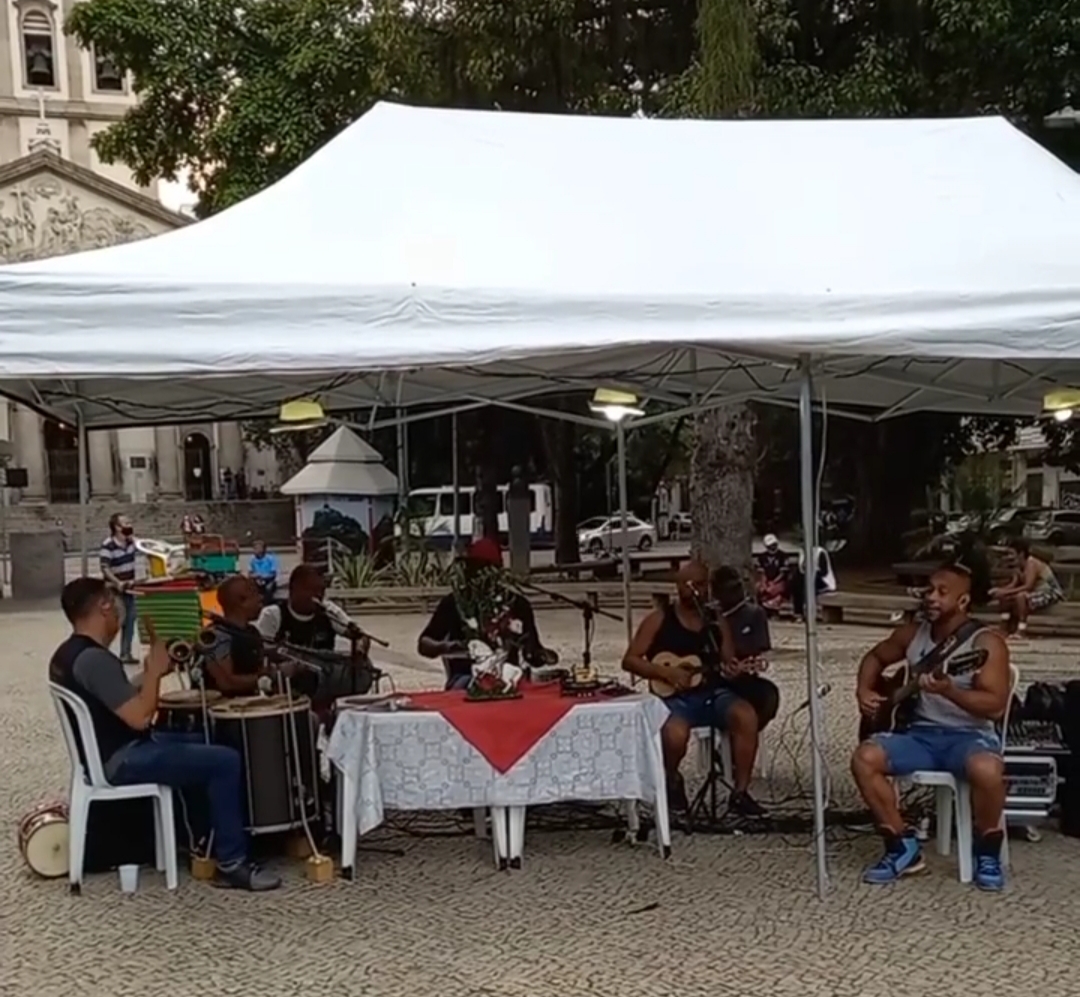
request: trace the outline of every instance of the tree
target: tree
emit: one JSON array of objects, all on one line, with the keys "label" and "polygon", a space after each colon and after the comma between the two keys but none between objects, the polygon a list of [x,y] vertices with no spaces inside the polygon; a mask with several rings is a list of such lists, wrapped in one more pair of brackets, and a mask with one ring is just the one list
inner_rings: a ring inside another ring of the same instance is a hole
[{"label": "tree", "polygon": [[[753,479],[755,459],[754,411],[747,403],[736,403],[702,412],[695,418],[690,487],[692,526],[691,554],[714,568],[722,564],[737,566],[749,576],[753,527]],[[700,0],[697,25],[698,53],[692,66],[670,86],[667,96],[670,113],[708,118],[742,116],[753,108],[758,60],[755,23],[749,0]]]}]

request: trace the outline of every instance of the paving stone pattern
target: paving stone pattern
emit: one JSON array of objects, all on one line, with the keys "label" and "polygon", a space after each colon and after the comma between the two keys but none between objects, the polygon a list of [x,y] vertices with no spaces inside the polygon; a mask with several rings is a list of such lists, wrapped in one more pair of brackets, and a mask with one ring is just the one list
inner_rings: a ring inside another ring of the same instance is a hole
[{"label": "paving stone pattern", "polygon": [[[18,857],[15,822],[28,807],[64,793],[66,762],[44,683],[44,662],[65,629],[58,613],[4,613],[0,680],[0,735],[4,750],[0,803],[0,994],[69,997],[76,993],[117,997],[346,994],[398,997],[526,997],[532,995],[639,997],[929,997],[1074,997],[1079,991],[1075,942],[1080,904],[1080,844],[1049,831],[1041,843],[1013,842],[1014,873],[1006,894],[992,898],[957,883],[955,860],[929,856],[930,873],[884,890],[861,886],[858,872],[879,848],[872,837],[846,834],[830,838],[831,894],[823,905],[814,896],[812,853],[807,838],[676,836],[674,856],[662,863],[653,847],[613,845],[605,832],[529,833],[523,871],[498,874],[491,865],[489,846],[467,837],[394,837],[406,857],[362,854],[358,881],[316,887],[304,881],[300,864],[279,863],[287,885],[274,895],[250,896],[216,890],[182,876],[180,891],[170,896],[159,873],[143,870],[137,895],[122,896],[115,875],[91,876],[81,897],[70,897],[64,884],[33,879]],[[855,717],[850,688],[858,656],[882,631],[851,628],[824,629],[825,675],[835,690],[826,702],[833,795],[842,806],[854,803],[846,765]],[[760,796],[780,798],[809,781],[807,757],[790,758],[806,726],[805,714],[770,731]],[[439,670],[412,655],[419,617],[366,619],[371,630],[391,638],[395,649],[385,655],[401,688],[431,686]],[[805,697],[799,631],[781,625],[773,668],[786,697],[781,719]],[[1032,644],[1016,653],[1026,678],[1079,673],[1080,644]],[[540,621],[549,642],[567,658],[577,646],[578,622],[573,615],[545,614]],[[612,670],[621,650],[621,626],[600,620],[596,658]]]}]

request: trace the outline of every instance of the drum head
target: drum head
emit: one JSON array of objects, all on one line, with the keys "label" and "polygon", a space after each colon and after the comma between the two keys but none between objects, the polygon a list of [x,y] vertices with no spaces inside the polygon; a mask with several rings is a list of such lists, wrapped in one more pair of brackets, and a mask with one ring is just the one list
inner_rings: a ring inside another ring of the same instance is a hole
[{"label": "drum head", "polygon": [[[200,709],[203,701],[203,693],[196,689],[189,689],[163,693],[159,697],[158,703],[160,708],[177,709]],[[207,690],[205,696],[207,704],[212,705],[222,699],[222,694],[215,690]]]},{"label": "drum head", "polygon": [[[266,716],[282,715],[290,712],[289,697],[282,695],[269,696],[235,697],[220,702],[211,707],[210,712],[216,719],[239,719]],[[310,708],[310,700],[305,696],[293,696],[292,701],[291,712],[307,712]]]},{"label": "drum head", "polygon": [[69,871],[69,825],[66,818],[54,814],[42,816],[37,827],[29,831],[26,837],[24,847],[24,857],[31,870],[43,878],[57,878],[67,875]]}]

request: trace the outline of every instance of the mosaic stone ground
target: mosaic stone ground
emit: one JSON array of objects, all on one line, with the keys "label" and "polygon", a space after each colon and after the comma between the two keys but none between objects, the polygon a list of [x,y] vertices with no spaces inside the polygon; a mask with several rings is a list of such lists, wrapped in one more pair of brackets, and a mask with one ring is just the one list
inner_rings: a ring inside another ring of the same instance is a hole
[{"label": "mosaic stone ground", "polygon": [[[169,895],[159,874],[143,870],[137,895],[122,896],[115,875],[91,876],[81,897],[70,897],[64,884],[34,880],[19,859],[14,833],[18,816],[37,802],[61,795],[67,776],[66,762],[43,681],[44,661],[65,630],[59,613],[6,613],[1,616],[0,689],[0,828],[0,995],[58,995],[300,995],[333,993],[397,997],[518,997],[535,994],[714,997],[925,997],[930,994],[972,997],[1076,997],[1075,935],[1080,911],[1080,845],[1049,829],[1041,843],[1014,842],[1014,875],[1005,895],[990,898],[956,882],[954,859],[930,857],[930,873],[895,887],[874,890],[859,884],[859,869],[877,850],[875,839],[854,833],[830,838],[831,892],[824,904],[815,898],[812,855],[807,837],[676,837],[674,856],[663,863],[652,847],[613,845],[604,831],[530,832],[522,872],[495,873],[487,845],[468,837],[393,836],[407,856],[363,855],[358,881],[310,886],[298,864],[279,863],[287,885],[274,895],[250,896],[218,891],[183,877],[179,892]],[[842,806],[854,802],[845,764],[854,717],[849,684],[859,654],[881,631],[828,627],[823,634],[824,674],[835,690],[826,703],[832,794]],[[805,712],[770,731],[758,793],[764,798],[787,797],[808,781]],[[438,670],[410,653],[421,619],[400,617],[364,620],[371,629],[390,638],[395,649],[385,655],[401,688],[431,686]],[[1080,644],[1032,643],[1016,653],[1026,678],[1080,673]],[[773,669],[786,697],[781,719],[805,697],[799,632],[780,625]],[[547,640],[567,657],[579,645],[575,617],[547,613],[539,619]],[[622,629],[601,620],[596,648],[597,659],[612,669],[622,646]]]}]

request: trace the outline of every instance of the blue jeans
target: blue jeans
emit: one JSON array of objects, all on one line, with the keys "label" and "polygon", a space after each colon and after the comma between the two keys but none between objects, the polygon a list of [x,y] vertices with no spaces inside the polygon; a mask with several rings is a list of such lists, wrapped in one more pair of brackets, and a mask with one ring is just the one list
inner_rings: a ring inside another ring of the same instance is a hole
[{"label": "blue jeans", "polygon": [[691,728],[712,727],[722,730],[726,728],[729,711],[739,698],[735,691],[725,686],[693,689],[668,697],[665,702],[671,714],[687,723]]},{"label": "blue jeans", "polygon": [[945,771],[960,779],[965,778],[968,758],[981,753],[1001,754],[1001,742],[994,732],[975,729],[951,728],[928,725],[914,725],[905,732],[876,734],[870,739],[885,750],[889,774],[895,776],[905,776],[917,771]]},{"label": "blue jeans", "polygon": [[154,732],[148,740],[135,743],[125,748],[110,781],[115,785],[156,783],[179,789],[187,787],[203,787],[207,795],[214,841],[214,853],[218,863],[227,865],[245,859],[247,855],[247,838],[245,834],[242,801],[242,762],[238,752],[229,747],[205,744],[201,735],[172,732]]},{"label": "blue jeans", "polygon": [[446,691],[455,690],[464,690],[468,688],[472,679],[472,674],[459,674],[457,675],[448,675],[445,685]]},{"label": "blue jeans", "polygon": [[123,593],[120,595],[123,616],[121,628],[120,658],[125,659],[132,657],[132,647],[134,638],[137,616],[135,595],[131,593]]}]

